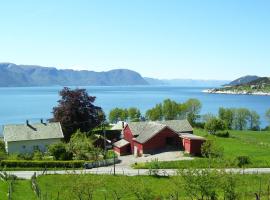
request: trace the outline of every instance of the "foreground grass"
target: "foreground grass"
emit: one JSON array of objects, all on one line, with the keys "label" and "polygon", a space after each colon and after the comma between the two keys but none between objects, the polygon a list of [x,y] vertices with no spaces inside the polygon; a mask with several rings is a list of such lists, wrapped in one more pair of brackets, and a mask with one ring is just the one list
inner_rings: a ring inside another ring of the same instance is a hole
[{"label": "foreground grass", "polygon": [[[91,175],[82,175],[78,176],[72,175],[52,175],[48,176],[44,176],[37,178],[42,192],[53,199],[78,199],[79,194],[85,194],[89,191],[93,191],[93,199],[117,199],[116,196],[120,199],[136,199],[135,194],[137,192],[147,195],[151,195],[165,199],[168,199],[170,195],[178,193],[180,199],[189,199],[183,187],[183,181],[180,176],[174,177],[168,177],[162,178],[147,176],[141,176],[129,177],[125,176]],[[236,182],[236,190],[238,195],[238,199],[255,199],[254,193],[261,193],[261,197],[265,198],[269,195],[267,191],[270,178],[270,175],[234,175]]]},{"label": "foreground grass", "polygon": [[[194,134],[198,135],[214,140],[217,145],[222,147],[224,151],[224,155],[223,159],[218,159],[196,158],[193,160],[163,162],[159,162],[159,167],[164,169],[165,168],[169,169],[178,168],[206,168],[208,167],[219,168],[238,167],[236,161],[236,156],[247,156],[251,159],[251,163],[245,166],[252,168],[259,168],[270,167],[270,158],[269,154],[270,150],[270,131],[230,131],[230,137],[228,138],[217,137],[212,135],[207,134],[207,132],[201,129],[195,129]],[[133,166],[135,168],[150,168],[152,163],[139,163]]]},{"label": "foreground grass", "polygon": [[[190,199],[187,192],[184,187],[184,181],[182,176],[168,177],[140,176],[136,176],[132,177],[124,176],[96,175],[71,175],[50,175],[38,177],[38,184],[41,191],[41,199],[51,200],[55,199],[59,200],[92,199],[88,197],[91,195],[93,200],[104,200],[102,199],[111,200],[115,199],[130,200],[136,200],[136,194],[144,195],[146,200],[163,199],[170,199],[170,195],[178,194],[179,199]],[[232,177],[236,180],[235,188],[237,195],[237,199],[255,199],[254,193],[257,193],[261,195],[261,199],[266,199],[270,196],[268,190],[270,178],[270,174],[258,175],[243,175],[239,174]],[[38,199],[31,188],[30,180],[16,180],[12,194],[12,199],[19,200],[36,200]],[[8,183],[0,180],[0,199],[6,200],[7,198]],[[219,196],[218,200],[222,198],[223,191],[219,189],[218,192]]]},{"label": "foreground grass", "polygon": [[[31,184],[29,180],[19,180],[15,182],[13,186],[13,190],[11,194],[12,200],[35,200],[37,199],[33,191],[32,192]],[[0,199],[3,200],[7,200],[8,198],[8,192],[9,182],[0,181]]]}]

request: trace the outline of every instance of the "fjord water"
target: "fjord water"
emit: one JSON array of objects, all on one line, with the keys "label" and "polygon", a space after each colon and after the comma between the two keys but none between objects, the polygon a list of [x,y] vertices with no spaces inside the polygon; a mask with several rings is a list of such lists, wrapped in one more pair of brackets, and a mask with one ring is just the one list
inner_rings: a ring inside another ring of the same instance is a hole
[{"label": "fjord water", "polygon": [[[90,95],[96,96],[96,105],[101,106],[106,113],[107,114],[109,110],[115,107],[121,107],[125,108],[133,106],[140,108],[142,112],[143,112],[161,102],[166,98],[170,98],[179,102],[183,102],[190,98],[198,98],[202,103],[202,114],[209,113],[217,114],[219,107],[245,107],[256,111],[260,114],[263,127],[267,125],[264,115],[266,110],[270,108],[270,96],[231,95],[202,93],[203,87],[184,87],[162,86],[91,86],[79,88],[86,88]],[[61,87],[17,87],[15,88],[0,88],[0,125],[14,123],[24,123],[27,118],[31,121],[36,121],[42,118],[46,119],[51,117],[53,107],[56,106],[59,98],[58,92],[63,88]]]}]

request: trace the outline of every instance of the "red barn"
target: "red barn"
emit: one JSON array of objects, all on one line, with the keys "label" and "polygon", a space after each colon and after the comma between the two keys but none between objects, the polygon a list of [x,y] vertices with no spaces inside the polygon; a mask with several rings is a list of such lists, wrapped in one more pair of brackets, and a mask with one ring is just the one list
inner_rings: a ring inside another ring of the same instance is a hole
[{"label": "red barn", "polygon": [[[199,143],[192,142],[191,149],[188,150],[184,149],[183,140],[180,136],[183,134],[188,134],[192,135],[193,131],[192,127],[187,120],[169,120],[171,121],[148,122],[132,122],[126,125],[125,126],[122,132],[123,135],[121,140],[115,143],[114,144],[114,151],[121,155],[129,154],[133,154],[137,156],[140,156],[144,154],[152,154],[164,151],[175,150],[185,150],[191,153],[195,150],[200,149]],[[197,143],[199,146],[196,146]]]}]

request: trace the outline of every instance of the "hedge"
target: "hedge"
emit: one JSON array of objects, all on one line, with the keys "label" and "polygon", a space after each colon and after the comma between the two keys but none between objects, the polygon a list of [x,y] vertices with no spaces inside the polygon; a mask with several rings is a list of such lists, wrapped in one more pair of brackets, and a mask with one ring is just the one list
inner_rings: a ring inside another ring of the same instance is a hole
[{"label": "hedge", "polygon": [[1,161],[0,162],[0,166],[3,167],[14,167],[14,168],[18,167],[25,168],[29,167],[46,168],[80,168],[84,166],[85,161],[77,160],[79,161],[38,161],[20,160],[3,160]]}]

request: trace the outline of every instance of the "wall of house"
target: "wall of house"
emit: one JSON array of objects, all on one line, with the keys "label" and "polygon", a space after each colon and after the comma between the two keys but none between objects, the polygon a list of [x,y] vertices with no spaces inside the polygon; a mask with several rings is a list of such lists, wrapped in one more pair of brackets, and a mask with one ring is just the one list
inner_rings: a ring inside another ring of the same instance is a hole
[{"label": "wall of house", "polygon": [[60,142],[61,140],[57,138],[53,139],[49,139],[37,140],[17,141],[13,142],[9,142],[6,144],[7,146],[6,148],[8,153],[30,153],[34,151],[34,149],[38,148],[39,150],[43,152],[47,151],[47,147],[52,144],[54,144]]},{"label": "wall of house", "polygon": [[152,153],[157,151],[161,151],[165,150],[168,146],[167,141],[166,143],[166,138],[172,138],[173,143],[172,146],[179,149],[180,151],[180,147],[181,139],[180,139],[178,134],[167,128],[164,129],[152,138],[143,144],[143,152],[144,154],[148,153]]},{"label": "wall of house", "polygon": [[185,151],[185,152],[195,155],[201,155],[201,147],[204,142],[204,140],[196,140],[198,139],[194,140],[195,139],[191,140],[193,139],[184,138],[183,140],[183,144]]},{"label": "wall of house", "polygon": [[191,140],[191,149],[190,154],[197,155],[201,155],[201,148],[202,144],[206,141],[202,140]]},{"label": "wall of house", "polygon": [[130,154],[131,151],[130,146],[131,145],[125,145],[127,146],[119,147],[114,146],[113,149],[113,150],[121,156],[123,155],[127,155]]},{"label": "wall of house", "polygon": [[127,125],[123,131],[124,139],[128,141],[130,144],[131,152],[133,155],[134,151],[134,142],[133,137],[134,137],[129,127]]}]

